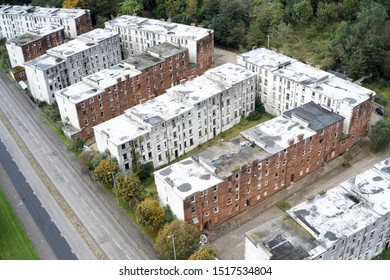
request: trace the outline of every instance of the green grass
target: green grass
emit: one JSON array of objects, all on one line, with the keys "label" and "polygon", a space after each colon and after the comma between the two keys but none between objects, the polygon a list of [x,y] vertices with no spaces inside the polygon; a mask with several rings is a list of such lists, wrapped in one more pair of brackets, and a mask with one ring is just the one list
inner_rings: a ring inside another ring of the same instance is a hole
[{"label": "green grass", "polygon": [[280,210],[285,211],[289,210],[292,207],[288,202],[284,201],[280,201],[282,202],[279,202],[277,206]]},{"label": "green grass", "polygon": [[0,188],[0,260],[35,260],[40,259],[31,241],[28,237],[2,190]]},{"label": "green grass", "polygon": [[363,86],[368,88],[376,92],[375,101],[377,103],[381,105],[386,108],[389,113],[390,109],[390,83],[383,80],[377,80],[373,81],[371,80],[369,81],[364,83]]},{"label": "green grass", "polygon": [[390,260],[390,249],[385,249],[382,253],[372,259],[376,260]]},{"label": "green grass", "polygon": [[46,116],[42,114],[43,115],[41,115],[46,122],[53,130],[59,137],[67,146],[70,145],[70,141],[69,140],[62,132],[61,128],[56,127],[50,120],[48,120]]}]

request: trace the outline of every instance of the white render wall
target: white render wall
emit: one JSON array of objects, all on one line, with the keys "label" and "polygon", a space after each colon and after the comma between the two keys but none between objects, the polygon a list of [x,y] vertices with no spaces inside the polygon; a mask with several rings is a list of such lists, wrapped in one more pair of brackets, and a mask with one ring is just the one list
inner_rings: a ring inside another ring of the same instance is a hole
[{"label": "white render wall", "polygon": [[184,209],[183,200],[172,191],[172,187],[166,182],[162,180],[157,176],[155,176],[155,182],[158,194],[159,194],[159,200],[163,207],[164,206],[169,205],[172,211],[176,216],[179,220],[184,220],[185,216],[184,215]]},{"label": "white render wall", "polygon": [[[67,38],[76,38],[77,36],[76,22],[79,17],[72,17],[70,16],[67,18],[63,16],[59,17],[53,16],[45,16],[38,13],[31,12],[31,10],[38,9],[44,11],[48,8],[25,6],[16,6],[18,5],[11,6],[11,10],[19,9],[22,12],[18,13],[11,13],[5,12],[2,10],[10,5],[0,5],[0,37],[4,37],[8,39],[16,37],[25,34],[29,30],[41,27],[47,25],[53,24],[64,27],[64,33]],[[83,14],[89,12],[85,10],[75,9],[58,9],[72,12],[73,11],[81,16]]]},{"label": "white render wall", "polygon": [[343,132],[348,134],[354,106],[356,106],[369,99],[374,92],[359,86],[349,81],[343,80],[329,73],[303,63],[278,53],[264,49],[257,49],[237,56],[237,64],[242,66],[257,74],[257,93],[265,107],[266,111],[277,116],[282,114],[287,111],[312,101],[331,111],[338,113],[345,118],[343,128]]},{"label": "white render wall", "polygon": [[[58,49],[63,50],[67,44],[48,50],[46,55],[41,56],[26,63],[25,67],[31,93],[33,97],[41,101],[51,104],[55,102],[55,92],[80,81],[86,76],[119,63],[121,61],[120,44],[118,34],[114,33],[111,37],[98,42],[96,44],[81,51],[77,51],[73,54],[69,56],[65,56]],[[40,66],[43,58],[47,58],[48,56],[52,57],[53,64],[45,69]],[[64,60],[64,63],[56,63],[55,60]],[[89,44],[88,41],[83,42],[84,45]]]},{"label": "white render wall", "polygon": [[23,66],[25,61],[24,60],[24,56],[22,50],[22,48],[14,43],[6,43],[6,46],[12,68],[16,67],[17,66]]},{"label": "white render wall", "polygon": [[[193,101],[191,97],[187,99],[180,90],[174,90],[182,87],[180,85],[170,89],[164,95],[172,97],[174,106],[186,108],[179,114],[171,117],[154,125],[147,123],[139,116],[135,113],[141,105],[136,106],[126,111],[125,115],[145,128],[141,138],[130,135],[121,135],[124,141],[114,140],[118,147],[117,152],[111,147],[112,143],[109,135],[102,134],[102,130],[106,128],[113,128],[118,127],[118,117],[94,127],[95,135],[98,149],[101,153],[106,149],[112,150],[117,153],[111,155],[118,159],[119,166],[122,170],[126,170],[125,165],[127,162],[131,169],[131,145],[129,145],[129,140],[137,143],[137,147],[135,151],[138,156],[141,163],[153,162],[154,167],[158,167],[168,163],[213,138],[220,133],[232,127],[240,122],[241,116],[248,116],[249,113],[254,110],[255,100],[255,86],[256,80],[255,75],[248,72],[248,76],[244,79],[238,82],[222,81],[217,77],[206,72],[204,75],[210,77],[214,77],[214,83],[221,86],[220,92],[212,94],[197,103]],[[196,83],[197,80],[202,81],[203,77],[199,77],[186,83]],[[164,97],[160,96],[153,101],[146,102],[156,102]],[[126,154],[126,160],[122,155]],[[104,140],[97,140],[101,137]]]}]

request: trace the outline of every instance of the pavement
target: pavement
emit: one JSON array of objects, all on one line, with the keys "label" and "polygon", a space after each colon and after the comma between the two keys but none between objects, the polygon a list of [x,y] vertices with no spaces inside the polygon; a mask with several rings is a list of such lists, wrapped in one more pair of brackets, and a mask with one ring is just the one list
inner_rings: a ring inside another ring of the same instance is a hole
[{"label": "pavement", "polygon": [[367,138],[354,146],[349,151],[353,157],[351,161],[351,167],[347,168],[341,166],[344,160],[342,156],[333,160],[309,175],[285,189],[268,198],[267,200],[252,207],[245,212],[240,214],[228,221],[218,227],[209,234],[209,239],[212,245],[217,250],[217,258],[223,260],[243,260],[245,256],[244,234],[250,230],[268,221],[284,214],[276,205],[280,201],[287,201],[290,205],[294,206],[306,200],[311,196],[334,187],[338,184],[368,169],[376,163],[390,157],[390,147],[379,153],[375,154],[370,151],[369,146],[369,139]]}]

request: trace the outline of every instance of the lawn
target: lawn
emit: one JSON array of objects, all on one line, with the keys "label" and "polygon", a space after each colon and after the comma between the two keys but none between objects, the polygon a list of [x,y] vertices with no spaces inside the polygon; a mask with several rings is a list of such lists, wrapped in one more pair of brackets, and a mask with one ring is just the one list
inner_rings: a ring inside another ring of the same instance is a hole
[{"label": "lawn", "polygon": [[28,237],[23,227],[19,221],[1,188],[0,189],[0,260],[35,260],[40,259],[31,241]]},{"label": "lawn", "polygon": [[385,249],[382,253],[374,258],[372,259],[377,260],[390,260],[390,249]]}]

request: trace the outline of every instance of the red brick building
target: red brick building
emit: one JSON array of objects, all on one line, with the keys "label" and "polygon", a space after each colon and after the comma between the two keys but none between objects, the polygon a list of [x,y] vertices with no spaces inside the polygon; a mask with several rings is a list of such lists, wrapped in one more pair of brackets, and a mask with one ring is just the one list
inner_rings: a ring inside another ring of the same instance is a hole
[{"label": "red brick building", "polygon": [[[176,216],[196,225],[199,230],[210,230],[269,197],[322,166],[347,150],[350,145],[343,144],[344,139],[343,128],[344,118],[336,113],[329,111],[314,103],[309,102],[269,121],[242,132],[241,136],[218,144],[194,156],[155,172],[155,179],[160,200],[163,205],[169,204]],[[369,105],[363,105],[359,111],[362,115],[366,115]],[[359,137],[364,135],[365,125],[360,130],[356,129]]]},{"label": "red brick building", "polygon": [[[29,61],[42,55],[46,53],[46,51],[59,45],[63,44],[65,39],[64,29],[65,28],[51,25],[48,25],[37,29],[31,30],[27,33],[15,38],[11,39],[7,41],[6,46],[8,52],[11,65],[12,68],[18,67],[23,67],[25,62]],[[19,79],[27,80],[27,78],[24,71],[19,71],[22,69],[16,69],[16,72],[20,74],[20,73],[24,72],[24,75],[17,75],[16,73],[15,79]]]},{"label": "red brick building", "polygon": [[92,127],[121,114],[127,109],[153,98],[163,93],[172,86],[186,81],[188,73],[189,56],[187,49],[172,45],[168,43],[164,43],[149,49],[147,53],[134,55],[125,60],[119,64],[86,77],[80,82],[57,92],[56,99],[60,112],[62,120],[66,125],[64,129],[67,136],[71,138],[78,136],[84,139],[87,139],[94,136]]}]

